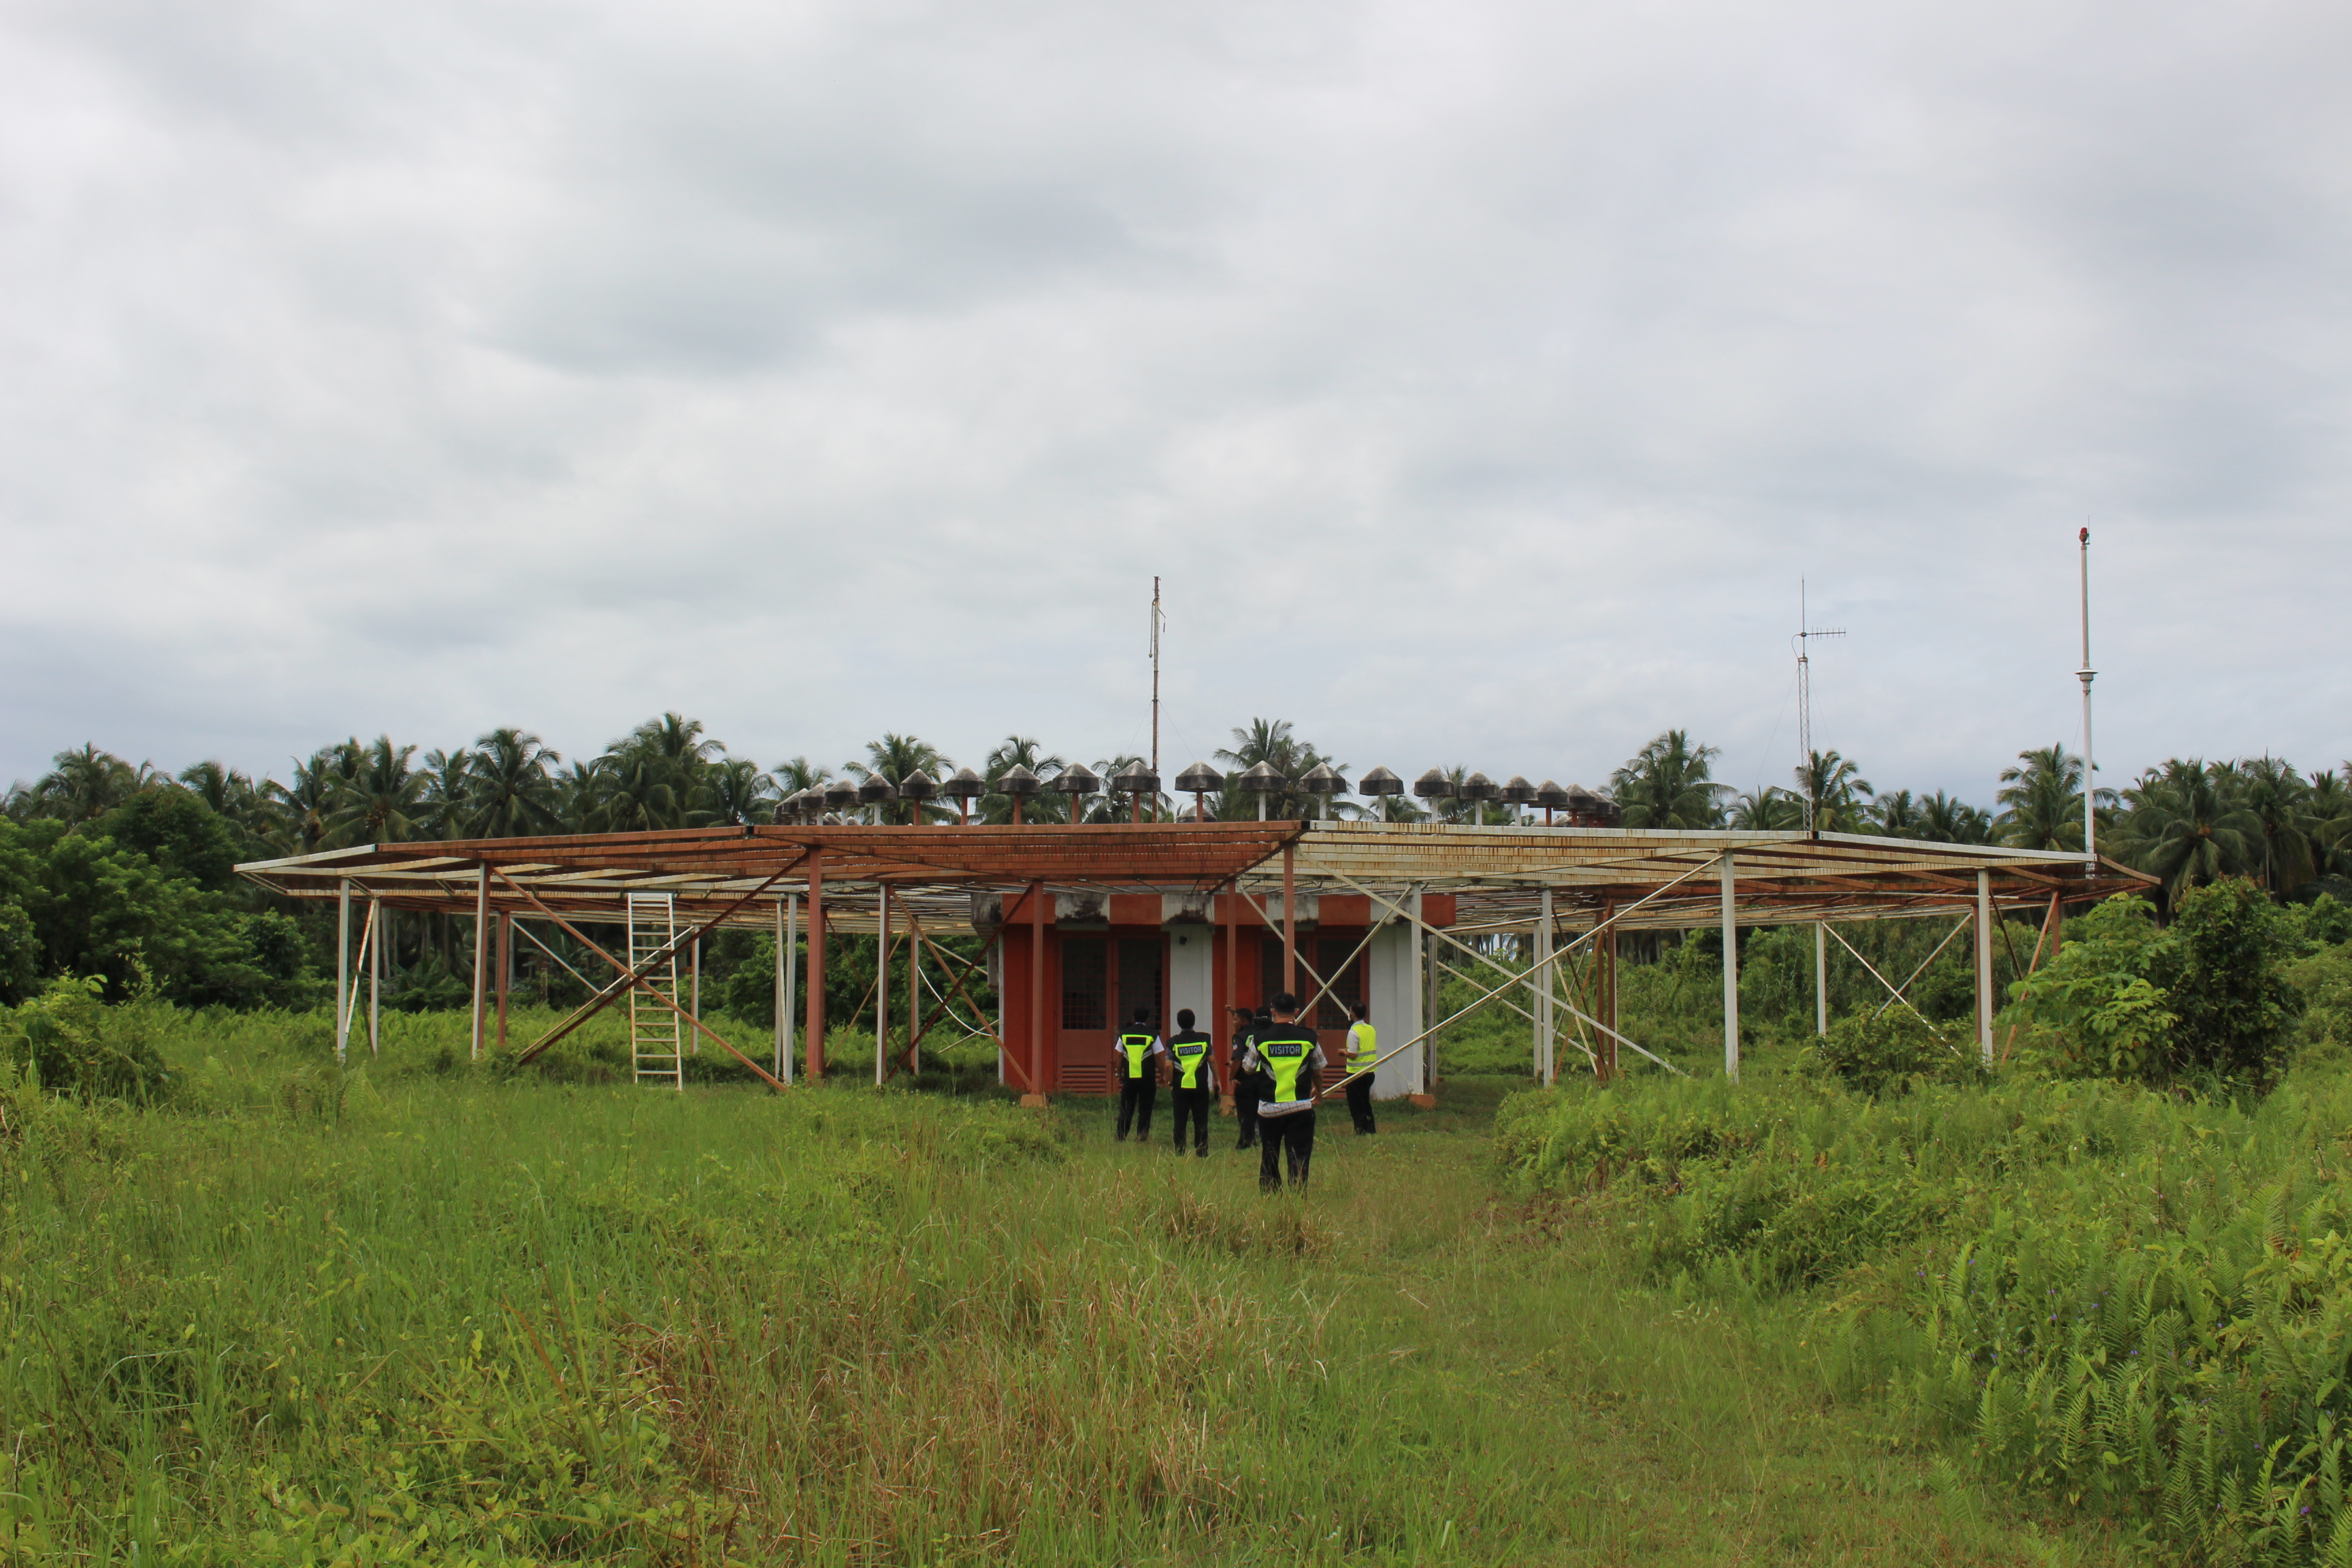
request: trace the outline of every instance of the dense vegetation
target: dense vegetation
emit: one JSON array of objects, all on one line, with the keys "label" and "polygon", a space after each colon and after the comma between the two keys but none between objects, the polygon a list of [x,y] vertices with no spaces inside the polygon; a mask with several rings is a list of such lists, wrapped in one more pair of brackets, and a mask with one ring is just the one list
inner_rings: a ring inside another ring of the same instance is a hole
[{"label": "dense vegetation", "polygon": [[1498,1140],[1507,1170],[1523,1190],[1567,1197],[1640,1276],[1677,1300],[1717,1303],[1807,1346],[1832,1389],[1890,1402],[1905,1418],[1959,1440],[1982,1472],[2071,1506],[2132,1522],[2168,1555],[2274,1563],[2352,1562],[2352,1496],[2344,1422],[2352,1335],[2351,1072],[2352,922],[2332,900],[2283,909],[2250,882],[2228,880],[2184,893],[2168,927],[2143,900],[2118,897],[2071,922],[2056,960],[2011,989],[1999,1028],[2015,1053],[1989,1072],[1959,1033],[1906,1009],[1850,1013],[1821,1041],[1792,1029],[1751,1062],[1743,1083],[1654,1074],[1520,1098],[1506,1107]]}]

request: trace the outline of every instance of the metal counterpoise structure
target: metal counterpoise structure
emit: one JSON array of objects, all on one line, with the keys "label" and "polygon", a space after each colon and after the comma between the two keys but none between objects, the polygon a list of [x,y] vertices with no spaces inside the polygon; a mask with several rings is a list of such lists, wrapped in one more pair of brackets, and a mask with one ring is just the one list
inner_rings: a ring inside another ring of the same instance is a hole
[{"label": "metal counterpoise structure", "polygon": [[[1365,1001],[1383,1040],[1382,1093],[1428,1093],[1436,1075],[1425,1041],[1444,1029],[1437,986],[1451,973],[1530,1021],[1535,1072],[1549,1080],[1562,1038],[1602,1077],[1619,1069],[1619,1047],[1651,1055],[1617,1031],[1616,934],[1718,927],[1725,948],[1725,1071],[1738,1077],[1737,929],[1807,921],[1846,945],[1832,921],[1941,916],[1976,926],[1979,1047],[1990,1051],[1990,931],[2003,910],[2030,910],[2046,927],[2056,906],[2153,886],[2144,875],[2081,855],[1835,834],[1281,821],[1005,826],[786,826],[367,846],[239,866],[242,876],[289,898],[336,900],[341,913],[338,1050],[347,1049],[361,965],[374,978],[382,916],[397,910],[475,919],[474,1040],[483,1049],[489,919],[562,931],[594,954],[606,977],[593,1000],[518,1055],[528,1061],[605,1005],[628,998],[635,1038],[660,1037],[659,1080],[682,1083],[682,1047],[705,1037],[780,1089],[801,1054],[813,1078],[824,1071],[824,937],[889,933],[875,1020],[887,1025],[894,957],[908,963],[908,1042],[898,1061],[877,1040],[878,1078],[915,1065],[924,1031],[947,1019],[995,1037],[1003,1079],[1034,1103],[1053,1093],[1108,1089],[1108,1010],[1144,1006],[1163,1028],[1180,1005],[1213,1020],[1222,1075],[1230,1066],[1229,1007],[1293,990],[1336,1042],[1353,1001]],[[725,926],[777,933],[779,1016],[772,1063],[747,1058],[680,1004],[677,959]],[[999,991],[999,1016],[983,1020],[920,966],[962,987],[936,938],[952,931],[983,937]],[[357,966],[351,962],[349,909],[363,898],[369,916]],[[668,910],[661,942],[639,939],[637,910]],[[1533,963],[1511,967],[1489,950],[1521,936]],[[793,954],[803,900],[809,944],[804,978]],[[797,1000],[806,1006],[795,1053],[789,1016]],[[1580,964],[1586,990],[1559,983]]]}]

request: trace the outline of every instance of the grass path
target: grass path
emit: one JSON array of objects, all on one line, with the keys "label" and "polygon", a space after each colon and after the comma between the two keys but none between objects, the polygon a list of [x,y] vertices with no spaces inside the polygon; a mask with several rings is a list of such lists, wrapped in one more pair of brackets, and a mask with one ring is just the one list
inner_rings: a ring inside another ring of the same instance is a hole
[{"label": "grass path", "polygon": [[[1330,1251],[1301,1272],[1357,1321],[1357,1361],[1332,1368],[1333,1378],[1378,1384],[1385,1400],[1418,1407],[1453,1429],[1457,1470],[1525,1491],[1525,1509],[1469,1508],[1542,1522],[1508,1542],[1469,1541],[1468,1554],[1525,1563],[1832,1564],[2098,1563],[2128,1560],[2097,1532],[2038,1515],[1969,1480],[1932,1451],[1885,1430],[1869,1409],[1841,1409],[1783,1368],[1765,1365],[1718,1314],[1646,1304],[1616,1279],[1594,1237],[1495,1198],[1482,1164],[1487,1106],[1475,1089],[1438,1114],[1382,1111],[1383,1133],[1357,1140],[1340,1115],[1325,1114],[1309,1210],[1333,1232]],[[1108,1184],[1205,1185],[1221,1202],[1253,1202],[1254,1159],[1219,1148],[1205,1173],[1167,1168],[1087,1122],[1089,1154]],[[1381,1458],[1383,1484],[1407,1489],[1443,1466]],[[1295,1282],[1290,1268],[1267,1263],[1257,1283],[1270,1295]]]}]

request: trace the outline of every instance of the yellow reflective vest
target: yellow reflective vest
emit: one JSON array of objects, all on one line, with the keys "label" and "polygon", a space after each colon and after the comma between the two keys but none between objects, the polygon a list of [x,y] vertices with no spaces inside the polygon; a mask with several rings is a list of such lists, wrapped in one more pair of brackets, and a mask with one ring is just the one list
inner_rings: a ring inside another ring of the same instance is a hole
[{"label": "yellow reflective vest", "polygon": [[1303,1099],[1301,1080],[1314,1053],[1319,1048],[1319,1042],[1304,1026],[1274,1024],[1259,1030],[1252,1045],[1272,1079],[1272,1101],[1282,1102]]},{"label": "yellow reflective vest", "polygon": [[1368,1021],[1359,1021],[1351,1026],[1349,1036],[1348,1067],[1350,1073],[1372,1067],[1377,1060],[1376,1032]]},{"label": "yellow reflective vest", "polygon": [[1172,1037],[1168,1047],[1177,1068],[1177,1087],[1188,1089],[1205,1087],[1208,1078],[1205,1069],[1211,1051],[1211,1040],[1206,1037]]},{"label": "yellow reflective vest", "polygon": [[1124,1034],[1119,1037],[1118,1044],[1126,1059],[1127,1068],[1126,1076],[1130,1079],[1139,1079],[1145,1077],[1148,1058],[1156,1041],[1156,1036],[1146,1034]]}]

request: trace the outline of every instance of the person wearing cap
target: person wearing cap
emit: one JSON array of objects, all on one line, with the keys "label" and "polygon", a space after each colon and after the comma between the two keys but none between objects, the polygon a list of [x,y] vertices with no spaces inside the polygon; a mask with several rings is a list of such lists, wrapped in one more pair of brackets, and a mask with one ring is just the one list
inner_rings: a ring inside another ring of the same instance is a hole
[{"label": "person wearing cap", "polygon": [[1150,1026],[1150,1009],[1135,1008],[1130,1027],[1116,1038],[1114,1051],[1121,1071],[1121,1094],[1116,1137],[1122,1142],[1128,1140],[1131,1122],[1139,1137],[1147,1142],[1156,1100],[1158,1063],[1154,1058],[1165,1055],[1163,1044]]},{"label": "person wearing cap", "polygon": [[1371,1100],[1373,1068],[1378,1058],[1376,1032],[1369,1022],[1368,1005],[1360,1002],[1353,1005],[1351,1024],[1348,1032],[1346,1066],[1349,1076],[1346,1088],[1346,1098],[1356,1134],[1361,1136],[1377,1132]]},{"label": "person wearing cap", "polygon": [[1180,1156],[1184,1152],[1187,1119],[1195,1126],[1195,1157],[1206,1158],[1211,1108],[1215,1104],[1216,1088],[1211,1037],[1194,1028],[1195,1014],[1190,1009],[1180,1009],[1176,1016],[1177,1029],[1167,1040],[1174,1111],[1174,1149]]},{"label": "person wearing cap", "polygon": [[1314,1093],[1318,1068],[1328,1065],[1318,1034],[1297,1023],[1298,999],[1285,992],[1272,999],[1272,1022],[1255,1032],[1252,1047],[1269,1080],[1265,1105],[1260,1112],[1261,1190],[1273,1193],[1282,1189],[1284,1155],[1286,1150],[1289,1182],[1302,1188],[1307,1184],[1315,1135]]},{"label": "person wearing cap", "polygon": [[1258,1144],[1260,1131],[1257,1108],[1265,1086],[1258,1063],[1250,1047],[1258,1023],[1248,1006],[1233,1006],[1234,1032],[1231,1051],[1235,1110],[1240,1130],[1235,1150],[1245,1151]]}]

